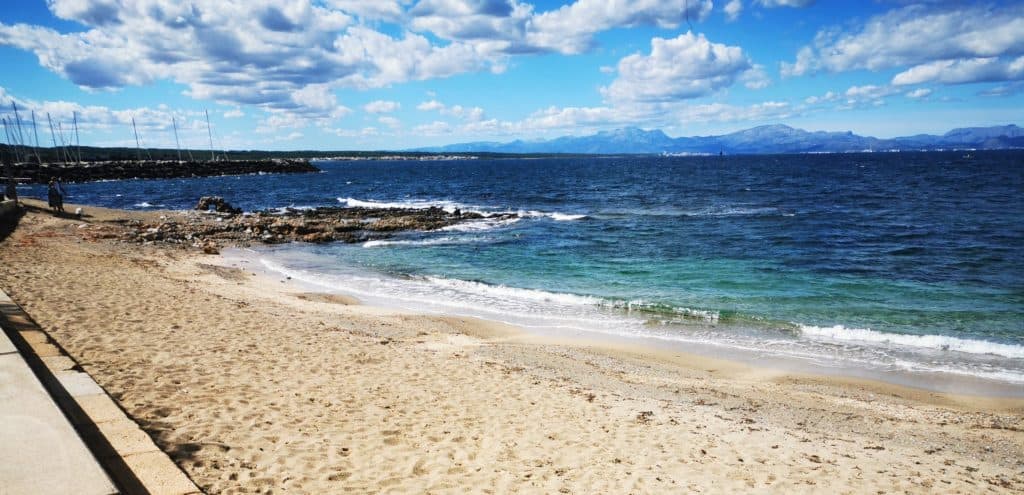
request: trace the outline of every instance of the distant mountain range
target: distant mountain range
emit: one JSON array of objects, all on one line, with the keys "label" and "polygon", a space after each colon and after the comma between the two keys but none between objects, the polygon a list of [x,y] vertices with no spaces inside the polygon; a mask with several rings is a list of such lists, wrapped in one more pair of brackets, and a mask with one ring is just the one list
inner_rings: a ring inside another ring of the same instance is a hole
[{"label": "distant mountain range", "polygon": [[778,124],[756,127],[724,135],[671,138],[659,130],[646,130],[630,127],[579,137],[568,136],[547,140],[500,142],[474,142],[418,149],[414,151],[450,153],[469,152],[523,153],[639,154],[687,153],[700,154],[749,154],[772,153],[845,152],[869,151],[963,149],[995,149],[1024,148],[1024,129],[1015,125],[953,129],[942,136],[924,134],[886,139],[857,135],[850,132],[812,132]]}]

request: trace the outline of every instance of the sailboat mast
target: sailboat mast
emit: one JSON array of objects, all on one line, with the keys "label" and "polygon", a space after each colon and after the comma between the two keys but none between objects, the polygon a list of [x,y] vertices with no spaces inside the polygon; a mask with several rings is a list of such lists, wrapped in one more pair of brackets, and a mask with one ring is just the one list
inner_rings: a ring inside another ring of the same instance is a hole
[{"label": "sailboat mast", "polygon": [[182,160],[179,140],[176,123],[176,119],[172,115],[172,124],[174,131],[178,161],[181,162]]},{"label": "sailboat mast", "polygon": [[60,139],[61,148],[63,151],[63,155],[65,163],[70,162],[72,158],[72,155],[70,151],[66,140],[65,139],[60,121],[58,121],[57,126],[58,135]]},{"label": "sailboat mast", "polygon": [[2,120],[5,133],[8,143],[8,147],[14,151],[15,160],[19,162],[21,161],[19,155],[17,147],[14,144],[14,139],[12,138],[11,131],[9,128],[7,119],[3,118]]},{"label": "sailboat mast", "polygon": [[214,161],[215,159],[213,148],[212,129],[211,129],[209,117],[208,110],[204,109],[205,114],[208,127],[208,132],[210,145],[211,157],[211,161]]},{"label": "sailboat mast", "polygon": [[42,164],[41,157],[39,153],[39,140],[37,126],[34,111],[32,109],[31,114],[32,127],[34,136],[34,148],[36,157],[39,164]]},{"label": "sailboat mast", "polygon": [[[17,136],[19,144],[23,147],[25,146],[25,142],[22,130],[22,127],[19,114],[16,103],[12,99],[12,106],[15,116],[15,121],[17,128]],[[23,150],[22,156],[25,161],[28,161],[27,154],[27,150]]]},{"label": "sailboat mast", "polygon": [[141,149],[137,130],[134,118],[133,116],[131,120],[134,133],[137,146],[137,160],[141,163]]},{"label": "sailboat mast", "polygon": [[79,164],[82,160],[81,157],[80,138],[77,123],[77,112],[73,112],[73,123],[75,136],[75,140],[77,156],[77,161]]},{"label": "sailboat mast", "polygon": [[53,144],[53,148],[55,152],[58,155],[56,159],[58,162],[60,159],[60,151],[57,145],[56,136],[53,125],[52,120],[49,113],[47,111],[47,117],[49,128],[51,132],[51,137]]},{"label": "sailboat mast", "polygon": [[17,149],[14,145],[14,140],[10,134],[10,130],[7,126],[7,119],[5,116],[3,119],[3,132],[6,137],[7,135],[7,147],[14,151],[14,162],[19,162],[23,160],[17,157]]}]

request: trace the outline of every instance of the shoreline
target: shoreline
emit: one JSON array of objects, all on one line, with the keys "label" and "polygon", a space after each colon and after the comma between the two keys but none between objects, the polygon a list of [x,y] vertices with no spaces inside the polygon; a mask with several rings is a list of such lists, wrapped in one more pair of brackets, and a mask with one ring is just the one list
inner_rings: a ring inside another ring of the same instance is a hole
[{"label": "shoreline", "polygon": [[[638,360],[655,359],[671,365],[702,369],[712,369],[730,376],[750,376],[775,377],[779,379],[822,384],[840,382],[845,385],[935,404],[965,404],[980,401],[988,403],[992,409],[1024,407],[1024,391],[1014,390],[1014,385],[982,379],[976,380],[984,383],[987,391],[1003,390],[1005,394],[954,392],[914,385],[927,379],[905,373],[909,377],[902,383],[894,378],[889,380],[867,376],[858,376],[851,367],[835,368],[833,374],[823,371],[815,372],[813,366],[795,364],[783,357],[752,362],[743,359],[741,351],[729,355],[711,350],[705,352],[657,347],[654,338],[611,335],[588,331],[586,336],[560,336],[540,334],[514,324],[472,315],[443,314],[428,314],[391,306],[368,305],[355,296],[331,291],[314,283],[296,280],[261,266],[254,266],[256,259],[234,254],[246,250],[258,253],[254,248],[231,248],[219,254],[212,264],[227,269],[254,270],[255,276],[263,280],[257,284],[275,291],[278,297],[293,296],[308,300],[353,306],[361,306],[363,310],[381,314],[398,313],[413,316],[461,319],[475,322],[478,326],[503,328],[505,333],[514,335],[518,341],[529,342],[535,345],[557,345],[582,348],[610,355]],[[292,289],[278,291],[274,282],[283,282]],[[888,376],[894,373],[878,372],[876,376]],[[239,263],[253,263],[253,266],[239,266]],[[969,383],[971,379],[964,377],[963,383]],[[777,367],[764,362],[777,362]]]},{"label": "shoreline", "polygon": [[[816,376],[865,382],[876,382],[880,385],[902,387],[922,392],[981,398],[1024,400],[1024,389],[1022,385],[1008,381],[948,371],[938,372],[903,370],[876,370],[865,364],[858,365],[851,362],[815,362],[808,357],[762,352],[710,342],[695,342],[667,339],[652,335],[613,334],[594,330],[577,330],[561,332],[543,331],[511,321],[496,319],[480,312],[469,311],[449,313],[444,309],[426,311],[413,303],[387,296],[375,295],[371,303],[390,310],[434,315],[438,314],[456,317],[469,317],[514,327],[531,336],[572,345],[575,341],[589,346],[632,347],[654,353],[680,354],[699,359],[710,359],[763,370],[765,373]],[[260,264],[260,252],[268,248],[256,246],[240,248],[228,248],[220,255],[225,264],[238,267],[237,263],[253,263],[245,268],[254,268],[263,276],[276,280],[284,278],[291,280],[294,273],[279,272]],[[312,281],[301,281],[309,291],[355,298],[362,296],[347,292],[345,288],[334,288]]]},{"label": "shoreline", "polygon": [[780,372],[679,353],[537,338],[505,326],[468,318],[419,315],[317,296],[293,281],[260,277],[238,267],[214,268],[217,258],[183,247],[122,243],[102,235],[112,218],[156,218],[167,212],[129,212],[85,207],[92,217],[83,222],[31,211],[0,245],[0,285],[42,325],[207,493],[273,489],[303,492],[460,491],[472,488],[497,491],[582,493],[757,490],[842,493],[1024,490],[1024,400],[954,396],[868,381]]}]

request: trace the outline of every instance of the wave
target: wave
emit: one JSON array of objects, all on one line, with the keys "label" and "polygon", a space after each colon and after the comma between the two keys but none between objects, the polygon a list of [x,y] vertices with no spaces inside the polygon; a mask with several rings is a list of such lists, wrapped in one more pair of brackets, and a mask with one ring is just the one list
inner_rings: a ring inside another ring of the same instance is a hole
[{"label": "wave", "polygon": [[132,205],[135,207],[138,208],[162,208],[166,205],[158,204],[155,205],[145,201]]},{"label": "wave", "polygon": [[1016,359],[1024,359],[1024,346],[1009,344],[1004,344],[982,340],[964,339],[950,336],[938,335],[920,335],[887,333],[867,329],[849,328],[839,325],[828,327],[822,327],[807,325],[800,325],[800,330],[803,335],[814,338],[863,343],[889,343],[907,347],[920,348],[944,351],[955,351],[973,354],[984,354]]},{"label": "wave", "polygon": [[437,287],[500,297],[512,297],[523,300],[554,303],[565,305],[580,306],[591,306],[600,304],[603,300],[595,297],[564,293],[549,292],[537,289],[529,289],[495,285],[480,282],[429,276],[423,278]]},{"label": "wave", "polygon": [[453,237],[439,237],[437,238],[414,240],[378,240],[366,241],[361,245],[365,248],[369,248],[391,246],[430,246],[445,245],[468,244],[484,240],[479,238]]},{"label": "wave", "polygon": [[549,218],[556,221],[572,221],[587,218],[588,215],[557,212],[546,212],[534,210],[504,210],[465,204],[449,200],[426,200],[414,199],[395,201],[362,200],[350,197],[344,198],[339,197],[336,201],[349,207],[358,208],[409,209],[420,209],[439,208],[451,214],[457,210],[468,213],[476,213],[486,217],[514,215],[525,218]]},{"label": "wave", "polygon": [[431,200],[409,200],[389,202],[385,201],[365,200],[361,200],[349,197],[343,198],[338,197],[338,202],[344,204],[349,207],[358,208],[402,209],[419,209],[440,208],[447,212],[451,213],[456,210],[473,211],[472,207],[452,201],[444,200],[429,201]]},{"label": "wave", "polygon": [[605,210],[600,213],[601,216],[616,217],[628,217],[632,216],[651,217],[684,217],[703,218],[726,217],[755,216],[773,216],[780,215],[786,217],[793,217],[797,213],[784,211],[774,207],[734,206],[713,206],[697,209],[686,209],[673,207],[655,208],[634,208]]},{"label": "wave", "polygon": [[477,232],[495,229],[511,225],[519,221],[520,217],[500,218],[485,218],[483,219],[473,220],[447,226],[438,229],[439,231],[456,232]]},{"label": "wave", "polygon": [[673,306],[668,304],[648,302],[640,299],[626,301],[620,300],[604,300],[601,305],[606,307],[623,310],[627,312],[638,312],[658,315],[664,317],[658,321],[663,324],[680,323],[679,319],[686,320],[697,320],[714,324],[719,323],[720,315],[718,311]]}]

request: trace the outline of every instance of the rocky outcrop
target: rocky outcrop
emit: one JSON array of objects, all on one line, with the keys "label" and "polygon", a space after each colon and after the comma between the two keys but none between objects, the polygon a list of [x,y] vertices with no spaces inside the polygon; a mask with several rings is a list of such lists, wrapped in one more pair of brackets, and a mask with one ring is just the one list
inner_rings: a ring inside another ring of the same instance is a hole
[{"label": "rocky outcrop", "polygon": [[12,165],[14,176],[36,183],[47,183],[53,176],[65,182],[83,182],[100,180],[173,178],[188,177],[254,174],[259,173],[308,173],[321,171],[306,160],[278,159],[264,160],[180,161],[113,161],[60,164],[56,163],[20,163]]},{"label": "rocky outcrop", "polygon": [[200,199],[195,209],[201,211],[209,211],[212,206],[215,212],[233,214],[242,214],[242,209],[233,207],[221,197],[217,196],[203,196]]},{"label": "rocky outcrop", "polygon": [[[162,217],[160,223],[145,223],[137,221],[124,221],[126,227],[119,236],[123,241],[139,243],[167,243],[191,246],[209,253],[216,253],[221,245],[276,244],[290,242],[324,243],[337,242],[355,243],[388,238],[401,231],[419,230],[424,231],[435,230],[462,222],[483,218],[479,213],[448,212],[440,208],[418,209],[395,209],[326,207],[307,210],[290,209],[253,212],[241,214],[221,197],[202,197],[197,205],[198,212],[172,212]],[[513,218],[516,214],[500,214],[491,218]],[[211,206],[217,211],[208,211]]]}]

